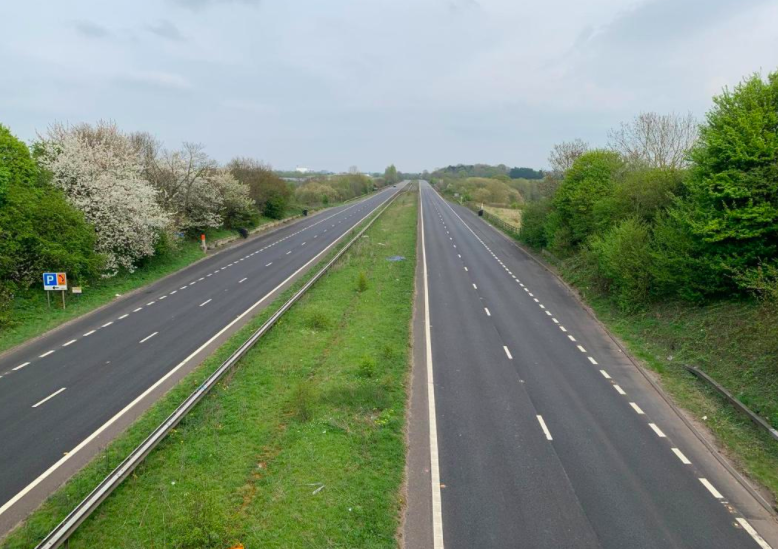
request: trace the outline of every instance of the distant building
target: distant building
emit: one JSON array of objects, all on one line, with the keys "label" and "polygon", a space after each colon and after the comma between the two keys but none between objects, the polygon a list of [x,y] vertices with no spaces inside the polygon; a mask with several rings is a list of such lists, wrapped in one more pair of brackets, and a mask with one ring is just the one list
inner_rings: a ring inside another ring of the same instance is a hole
[{"label": "distant building", "polygon": [[295,168],[295,170],[296,172],[304,174],[309,172],[310,171],[309,169],[304,167],[299,166]]}]

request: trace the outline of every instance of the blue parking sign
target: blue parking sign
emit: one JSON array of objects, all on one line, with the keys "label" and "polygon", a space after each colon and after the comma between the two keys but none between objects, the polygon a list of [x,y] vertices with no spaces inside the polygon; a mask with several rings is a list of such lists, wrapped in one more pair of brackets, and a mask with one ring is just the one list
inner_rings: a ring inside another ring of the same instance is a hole
[{"label": "blue parking sign", "polygon": [[67,277],[66,273],[58,273],[43,273],[43,278],[44,290],[67,290]]}]

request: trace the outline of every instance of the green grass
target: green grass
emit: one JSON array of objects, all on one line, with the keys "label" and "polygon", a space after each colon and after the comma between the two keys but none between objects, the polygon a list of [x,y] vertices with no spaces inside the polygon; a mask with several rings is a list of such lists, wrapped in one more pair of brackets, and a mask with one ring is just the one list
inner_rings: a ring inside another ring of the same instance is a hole
[{"label": "green grass", "polygon": [[711,376],[741,401],[778,429],[778,310],[751,300],[725,300],[702,305],[674,302],[652,304],[642,311],[626,312],[616,306],[612,300],[592,289],[584,273],[575,268],[575,261],[563,261],[550,257],[565,279],[578,289],[584,300],[591,306],[600,320],[625,343],[630,353],[659,375],[663,387],[677,403],[713,433],[728,456],[741,470],[769,490],[778,499],[778,443],[739,412],[715,391],[685,370],[684,365],[697,366]]},{"label": "green grass", "polygon": [[[229,547],[239,542],[249,547],[394,547],[401,505],[400,488],[405,460],[404,425],[414,273],[416,222],[415,194],[402,197],[338,263],[266,336],[119,489],[85,522],[70,542],[70,547]],[[101,478],[256,327],[270,314],[280,301],[251,322],[53,497],[6,541],[5,548],[32,547]],[[387,256],[404,255],[407,261],[387,262]]]},{"label": "green grass", "polygon": [[[154,282],[165,276],[188,266],[204,257],[198,241],[187,240],[181,243],[177,249],[152,258],[144,265],[133,273],[122,273],[113,278],[100,280],[88,285],[82,285],[84,294],[78,295],[67,294],[67,309],[62,309],[60,292],[52,292],[52,305],[50,309],[42,286],[38,286],[17,296],[13,301],[11,313],[12,323],[0,329],[0,353],[58,326],[63,323],[87,313],[116,299],[117,294],[122,295]],[[214,229],[206,232],[208,242],[235,235],[235,231],[224,229]],[[276,221],[263,217],[257,226]],[[298,215],[295,210],[288,215]]]}]

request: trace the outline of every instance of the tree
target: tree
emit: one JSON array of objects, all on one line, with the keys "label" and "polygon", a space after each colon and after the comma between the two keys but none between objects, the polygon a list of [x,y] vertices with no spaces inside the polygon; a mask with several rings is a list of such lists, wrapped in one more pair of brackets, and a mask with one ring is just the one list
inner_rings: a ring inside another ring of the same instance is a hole
[{"label": "tree", "polygon": [[166,210],[172,214],[175,227],[179,230],[199,230],[209,227],[219,227],[222,223],[221,213],[223,206],[221,195],[211,182],[211,177],[217,170],[217,164],[205,153],[202,145],[193,143],[184,143],[182,149],[177,151],[163,151],[146,170],[151,181],[159,192],[159,201]]},{"label": "tree", "polygon": [[544,176],[544,172],[541,170],[535,170],[531,168],[525,167],[516,167],[511,169],[508,175],[512,179],[542,179]]},{"label": "tree", "polygon": [[291,190],[285,181],[275,174],[270,166],[250,158],[236,157],[228,164],[227,168],[236,179],[249,187],[250,196],[259,211],[265,216],[277,219],[282,218],[287,207],[292,194]]},{"label": "tree", "polygon": [[579,244],[596,231],[598,223],[595,206],[599,201],[613,192],[615,175],[622,169],[623,162],[618,153],[605,150],[593,150],[580,155],[566,172],[565,177],[553,200],[557,216],[558,229],[568,234],[564,239],[573,245]]},{"label": "tree", "polygon": [[398,173],[396,167],[392,164],[385,169],[384,176],[384,180],[386,185],[392,185],[396,184],[399,180]]},{"label": "tree", "polygon": [[757,267],[759,262],[778,258],[778,72],[772,72],[765,82],[758,74],[746,79],[732,90],[725,89],[722,94],[714,98],[714,106],[707,114],[705,123],[700,130],[700,138],[690,155],[694,163],[691,176],[686,185],[688,196],[686,209],[693,233],[705,242],[712,262],[730,271]]},{"label": "tree", "polygon": [[221,169],[212,173],[209,178],[210,183],[219,195],[222,206],[221,214],[225,227],[234,228],[257,225],[258,213],[250,196],[250,190],[248,186],[238,181],[228,170]]},{"label": "tree", "polygon": [[0,125],[0,326],[10,320],[6,313],[11,300],[15,294],[40,281],[41,273],[48,270],[67,271],[72,280],[83,280],[98,275],[103,259],[94,252],[95,230],[85,222],[83,215],[69,204],[61,192],[50,185],[37,167],[26,145],[14,137],[6,127]]},{"label": "tree", "polygon": [[100,122],[94,126],[86,124],[71,127],[55,123],[36,146],[41,165],[51,172],[52,184],[63,191],[69,203],[82,212],[86,221],[94,227],[97,236],[95,250],[106,257],[105,268],[107,277],[116,274],[120,268],[132,271],[139,260],[154,253],[154,247],[162,232],[168,227],[170,219],[157,202],[157,192],[143,176],[143,169],[135,147],[127,135],[121,133],[114,123]]},{"label": "tree", "polygon": [[560,143],[554,145],[548,159],[551,169],[561,176],[571,168],[573,164],[578,158],[589,150],[589,144],[579,139]]},{"label": "tree", "polygon": [[687,166],[687,156],[698,137],[698,124],[691,112],[684,116],[674,114],[662,115],[652,112],[640,113],[631,123],[622,123],[620,127],[609,132],[609,145],[611,149],[618,152],[631,162],[640,163],[652,168],[663,168],[678,169]]}]

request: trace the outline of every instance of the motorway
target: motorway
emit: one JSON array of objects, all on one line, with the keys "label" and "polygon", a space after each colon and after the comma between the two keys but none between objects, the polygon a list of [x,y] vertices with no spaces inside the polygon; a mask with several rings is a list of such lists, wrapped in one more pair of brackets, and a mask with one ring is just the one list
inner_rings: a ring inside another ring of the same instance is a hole
[{"label": "motorway", "polygon": [[179,272],[0,357],[0,534],[7,531],[82,465],[166,389],[187,372],[340,241],[346,233],[405,187],[400,184],[348,205],[333,208],[261,236],[255,237],[203,260]]},{"label": "motorway", "polygon": [[416,345],[411,416],[408,507],[404,533],[406,548],[601,548],[624,549],[648,548],[725,549],[777,547],[775,519],[749,490],[709,450],[641,372],[627,358],[563,284],[509,240],[467,209],[446,202],[427,184],[423,182],[419,280],[420,292],[414,329]]}]

